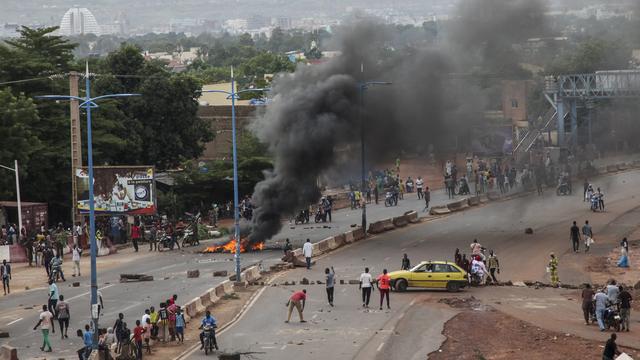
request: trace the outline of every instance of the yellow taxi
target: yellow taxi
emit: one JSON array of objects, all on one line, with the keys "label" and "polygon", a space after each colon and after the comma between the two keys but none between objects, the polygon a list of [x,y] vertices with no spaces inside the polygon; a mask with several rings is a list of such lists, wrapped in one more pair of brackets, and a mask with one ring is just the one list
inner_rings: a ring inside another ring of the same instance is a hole
[{"label": "yellow taxi", "polygon": [[468,276],[466,272],[454,263],[443,261],[424,261],[409,270],[396,271],[389,273],[392,288],[396,291],[401,292],[410,287],[421,288],[445,289],[451,292],[456,292],[468,285]]}]

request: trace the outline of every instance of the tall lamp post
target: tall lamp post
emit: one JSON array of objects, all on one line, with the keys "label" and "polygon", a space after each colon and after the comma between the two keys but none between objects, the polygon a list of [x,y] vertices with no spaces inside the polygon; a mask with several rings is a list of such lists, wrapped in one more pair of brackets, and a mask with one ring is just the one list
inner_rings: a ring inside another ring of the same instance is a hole
[{"label": "tall lamp post", "polygon": [[234,203],[234,238],[236,242],[235,256],[236,270],[236,281],[240,281],[241,275],[241,270],[240,255],[241,249],[239,217],[239,203],[238,180],[237,140],[236,137],[236,124],[235,103],[236,99],[239,99],[238,95],[242,93],[259,91],[264,92],[270,90],[261,88],[257,89],[247,89],[239,91],[236,91],[235,86],[235,81],[233,67],[231,67],[231,91],[217,90],[202,90],[202,93],[221,93],[227,95],[227,99],[231,99],[232,107],[232,138],[233,170],[233,181]]},{"label": "tall lamp post", "polygon": [[19,178],[18,161],[14,159],[14,168],[8,167],[0,164],[0,167],[15,172],[16,190],[18,218],[18,229],[16,229],[17,234],[17,238],[20,239],[23,224],[22,223],[21,200],[20,191]]},{"label": "tall lamp post", "polygon": [[[382,85],[391,85],[391,82],[375,81],[371,81],[367,82],[363,82],[359,84],[359,99],[360,107],[358,113],[360,125],[361,157],[361,190],[364,194],[365,190],[367,187],[366,181],[365,166],[365,129],[364,120],[362,115],[362,111],[364,104],[364,94],[366,90],[373,86]],[[364,231],[364,235],[366,238],[366,227],[367,223],[366,214],[366,201],[364,201],[362,207],[362,228]]]},{"label": "tall lamp post", "polygon": [[88,62],[87,60],[85,77],[86,91],[85,97],[81,97],[65,95],[50,95],[38,96],[35,98],[54,100],[79,100],[79,108],[85,108],[87,116],[87,149],[89,184],[89,209],[91,258],[91,315],[94,332],[92,348],[97,350],[98,332],[98,315],[97,272],[96,266],[97,252],[97,244],[95,236],[95,213],[94,190],[93,168],[91,110],[98,107],[96,101],[109,98],[139,96],[141,94],[127,94],[129,93],[103,95],[92,98],[90,94],[90,76]]}]

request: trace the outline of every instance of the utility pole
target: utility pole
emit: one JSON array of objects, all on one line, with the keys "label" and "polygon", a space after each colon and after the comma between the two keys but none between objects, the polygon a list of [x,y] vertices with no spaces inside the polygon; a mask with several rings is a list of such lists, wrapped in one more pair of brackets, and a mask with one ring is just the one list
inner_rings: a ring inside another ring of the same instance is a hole
[{"label": "utility pole", "polygon": [[79,73],[72,71],[69,75],[69,86],[71,99],[70,104],[70,130],[71,152],[72,204],[72,228],[75,226],[78,214],[77,209],[76,174],[76,169],[81,168],[82,164],[81,139],[81,131],[79,115],[79,103],[77,99],[79,96],[78,88],[79,80]]}]

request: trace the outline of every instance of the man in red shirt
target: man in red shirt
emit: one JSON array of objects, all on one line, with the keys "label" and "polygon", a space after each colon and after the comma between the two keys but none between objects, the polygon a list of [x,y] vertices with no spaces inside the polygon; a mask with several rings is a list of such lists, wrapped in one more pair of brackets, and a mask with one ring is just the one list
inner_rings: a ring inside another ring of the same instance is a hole
[{"label": "man in red shirt", "polygon": [[305,305],[306,299],[306,288],[301,291],[295,292],[290,298],[287,304],[288,308],[288,317],[285,323],[289,323],[292,313],[294,306],[297,310],[300,318],[300,322],[304,323],[306,322],[303,318],[303,313]]},{"label": "man in red shirt", "polygon": [[136,360],[141,360],[142,358],[142,347],[143,339],[144,327],[141,326],[141,322],[140,320],[136,320],[136,326],[134,329],[134,340],[136,344]]},{"label": "man in red shirt", "polygon": [[382,310],[383,300],[386,295],[387,308],[390,309],[389,301],[390,285],[390,278],[387,273],[387,269],[384,269],[382,274],[377,277],[377,286],[380,292],[380,310]]},{"label": "man in red shirt", "polygon": [[175,331],[176,315],[178,307],[173,298],[167,301],[171,304],[167,307],[168,315],[168,327],[171,341],[175,341]]}]

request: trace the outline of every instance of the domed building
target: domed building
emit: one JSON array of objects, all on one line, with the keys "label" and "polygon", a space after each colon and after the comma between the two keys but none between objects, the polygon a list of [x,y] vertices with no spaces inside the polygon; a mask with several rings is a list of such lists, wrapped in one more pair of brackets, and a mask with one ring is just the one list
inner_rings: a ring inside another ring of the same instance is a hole
[{"label": "domed building", "polygon": [[75,35],[92,34],[99,35],[101,34],[100,27],[92,13],[86,8],[73,7],[69,9],[64,15],[60,23],[59,34],[67,36]]}]

